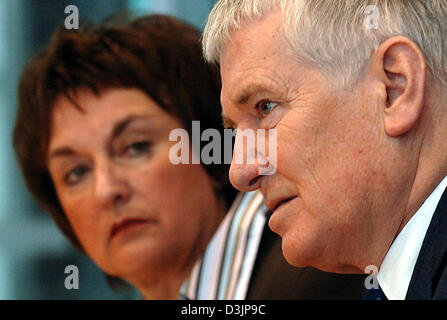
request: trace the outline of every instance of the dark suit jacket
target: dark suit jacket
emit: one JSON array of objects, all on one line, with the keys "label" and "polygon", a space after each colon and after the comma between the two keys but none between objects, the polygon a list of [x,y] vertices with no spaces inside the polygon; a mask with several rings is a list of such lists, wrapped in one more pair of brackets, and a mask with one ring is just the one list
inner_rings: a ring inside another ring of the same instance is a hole
[{"label": "dark suit jacket", "polygon": [[407,300],[422,299],[447,299],[447,190],[443,194],[434,214],[423,242],[410,282],[406,297]]},{"label": "dark suit jacket", "polygon": [[267,223],[262,234],[261,242],[248,289],[246,299],[261,299],[274,300],[281,299],[285,300],[298,299],[316,299],[321,300],[326,299],[362,299],[365,291],[364,280],[367,275],[347,275],[326,273],[313,268],[296,268],[288,264],[282,254],[281,245],[281,238],[270,230]]}]

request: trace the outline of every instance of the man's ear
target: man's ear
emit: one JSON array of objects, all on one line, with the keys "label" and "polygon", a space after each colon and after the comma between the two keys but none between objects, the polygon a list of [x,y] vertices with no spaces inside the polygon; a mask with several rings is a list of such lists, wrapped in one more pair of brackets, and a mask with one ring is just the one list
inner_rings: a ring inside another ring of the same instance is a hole
[{"label": "man's ear", "polygon": [[395,137],[405,134],[416,125],[421,115],[424,105],[424,98],[426,79],[426,65],[424,56],[418,46],[413,42],[407,38],[400,36],[395,36],[382,43],[374,55],[374,62],[383,69],[379,71],[384,75],[386,89],[387,99],[386,105],[384,109],[384,125],[387,135]]}]

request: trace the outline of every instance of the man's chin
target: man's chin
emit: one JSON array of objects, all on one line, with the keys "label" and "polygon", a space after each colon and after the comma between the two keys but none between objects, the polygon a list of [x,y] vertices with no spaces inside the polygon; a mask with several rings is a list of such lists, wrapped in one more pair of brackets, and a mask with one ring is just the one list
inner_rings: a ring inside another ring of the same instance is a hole
[{"label": "man's chin", "polygon": [[290,240],[287,236],[287,232],[282,238],[282,252],[285,259],[289,264],[295,267],[299,268],[310,267],[312,266],[312,262],[309,255],[310,250],[303,250],[303,248],[299,248],[296,244],[296,240]]},{"label": "man's chin", "polygon": [[340,263],[336,258],[331,259],[326,256],[322,254],[318,254],[315,250],[313,253],[310,249],[308,250],[301,251],[297,249],[294,250],[284,244],[284,238],[282,244],[282,249],[283,255],[288,264],[294,267],[299,268],[304,268],[311,267],[317,269],[321,271],[330,273],[347,274],[363,274],[363,272],[354,266]]},{"label": "man's chin", "polygon": [[316,243],[316,240],[313,240],[293,237],[290,233],[286,233],[282,238],[282,252],[285,259],[289,264],[295,267],[300,268],[312,267],[327,272],[331,272],[342,273],[334,263],[336,263],[335,259],[328,261],[328,257],[320,250],[320,247],[313,245],[305,245],[306,241],[310,241],[312,243]]}]

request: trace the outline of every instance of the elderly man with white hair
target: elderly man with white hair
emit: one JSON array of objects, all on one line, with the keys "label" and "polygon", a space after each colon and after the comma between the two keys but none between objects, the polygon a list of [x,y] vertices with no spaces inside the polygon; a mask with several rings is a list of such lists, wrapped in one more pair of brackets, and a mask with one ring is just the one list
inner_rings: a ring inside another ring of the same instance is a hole
[{"label": "elderly man with white hair", "polygon": [[390,299],[447,299],[447,114],[446,110],[447,58],[447,0],[373,0],[369,1],[353,0],[220,0],[212,11],[203,36],[204,55],[208,61],[220,64],[223,85],[221,94],[224,122],[229,126],[240,130],[257,129],[275,130],[277,158],[274,175],[259,175],[260,169],[265,163],[233,163],[229,176],[235,187],[243,191],[262,190],[267,207],[274,212],[269,221],[270,228],[281,236],[283,253],[289,263],[298,267],[313,266],[325,271],[341,273],[360,273],[377,268],[379,289],[367,293]]}]

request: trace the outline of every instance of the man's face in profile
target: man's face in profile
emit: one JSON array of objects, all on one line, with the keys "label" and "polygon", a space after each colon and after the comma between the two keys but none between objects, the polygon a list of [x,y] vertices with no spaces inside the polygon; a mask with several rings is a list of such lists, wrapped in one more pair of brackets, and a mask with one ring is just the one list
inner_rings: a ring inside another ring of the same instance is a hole
[{"label": "man's face in profile", "polygon": [[260,189],[265,196],[267,207],[274,212],[269,222],[271,229],[283,238],[283,252],[288,262],[296,266],[315,266],[323,270],[342,272],[364,272],[357,267],[360,261],[381,261],[393,238],[379,235],[394,233],[399,227],[399,217],[390,215],[384,208],[389,208],[392,197],[398,197],[398,188],[388,189],[394,179],[392,152],[382,125],[377,100],[364,79],[349,90],[332,90],[329,85],[331,81],[315,68],[304,65],[291,55],[281,30],[282,18],[280,11],[276,11],[260,20],[248,21],[232,34],[221,56],[222,100],[224,115],[239,129],[277,129],[277,169],[275,174],[270,176],[256,176],[256,165],[233,164],[230,173],[230,178],[235,187],[244,191]]}]

